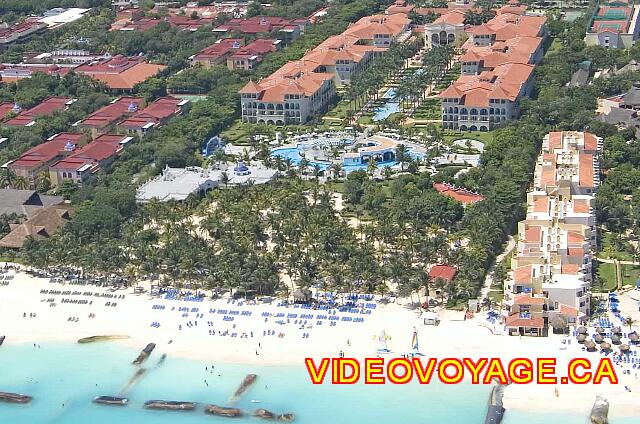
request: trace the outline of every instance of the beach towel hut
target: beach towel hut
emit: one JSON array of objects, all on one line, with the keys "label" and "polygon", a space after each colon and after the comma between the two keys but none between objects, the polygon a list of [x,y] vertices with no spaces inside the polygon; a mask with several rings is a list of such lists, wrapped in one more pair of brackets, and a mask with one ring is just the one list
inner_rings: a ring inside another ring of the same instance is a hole
[{"label": "beach towel hut", "polygon": [[612,334],[616,335],[620,335],[622,334],[622,330],[621,327],[617,326],[612,328]]},{"label": "beach towel hut", "polygon": [[608,342],[604,342],[600,344],[600,347],[601,351],[607,352],[611,350],[611,344],[607,343]]},{"label": "beach towel hut", "polygon": [[634,344],[637,344],[639,341],[639,337],[637,333],[635,332],[631,333],[630,332],[629,337],[630,341]]},{"label": "beach towel hut", "polygon": [[300,303],[308,303],[311,299],[312,295],[310,290],[306,289],[296,289],[293,294],[294,300],[295,302]]},{"label": "beach towel hut", "polygon": [[604,340],[604,338],[602,334],[596,334],[594,338],[595,342],[598,343],[602,343]]},{"label": "beach towel hut", "polygon": [[577,342],[581,344],[585,342],[586,338],[586,335],[584,334],[579,334],[577,337]]},{"label": "beach towel hut", "polygon": [[584,345],[586,348],[588,352],[595,352],[596,350],[596,343],[590,340],[584,343]]},{"label": "beach towel hut", "polygon": [[611,336],[611,340],[612,344],[616,345],[620,345],[621,343],[621,339],[619,335],[615,334]]},{"label": "beach towel hut", "polygon": [[605,332],[605,330],[601,327],[597,327],[596,330],[596,332],[600,334],[604,334]]},{"label": "beach towel hut", "polygon": [[624,353],[628,352],[630,349],[629,345],[625,344],[623,344],[619,346],[620,351]]},{"label": "beach towel hut", "polygon": [[569,324],[568,321],[567,317],[566,317],[562,315],[558,314],[551,318],[550,323],[553,328],[553,332],[557,334],[564,334],[568,329]]},{"label": "beach towel hut", "polygon": [[436,325],[439,323],[439,319],[438,314],[432,311],[426,311],[421,314],[420,320],[422,318],[424,326],[425,325]]},{"label": "beach towel hut", "polygon": [[577,332],[580,334],[587,334],[587,328],[583,326],[579,326],[581,327],[578,327]]}]

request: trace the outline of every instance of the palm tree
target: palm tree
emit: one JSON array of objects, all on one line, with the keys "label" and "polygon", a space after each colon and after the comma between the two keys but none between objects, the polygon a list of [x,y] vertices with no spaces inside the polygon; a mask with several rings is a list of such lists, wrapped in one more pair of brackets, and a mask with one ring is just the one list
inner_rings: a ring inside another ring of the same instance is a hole
[{"label": "palm tree", "polygon": [[4,168],[6,169],[0,169],[0,188],[4,188],[9,186],[13,186],[13,183],[16,177],[16,176],[13,172],[8,169]]},{"label": "palm tree", "polygon": [[401,167],[401,171],[404,171],[404,164],[408,162],[410,159],[410,155],[409,155],[407,147],[403,144],[399,144],[395,149],[396,161],[400,163]]},{"label": "palm tree", "polygon": [[369,162],[367,166],[367,172],[372,178],[377,168],[377,162],[376,160],[372,158]]},{"label": "palm tree", "polygon": [[24,190],[28,189],[30,185],[27,179],[21,176],[15,176],[11,185],[12,188],[20,190]]},{"label": "palm tree", "polygon": [[632,326],[636,323],[636,319],[635,321],[632,317],[628,317],[624,319],[624,324],[629,326],[629,330],[631,331],[632,330]]},{"label": "palm tree", "polygon": [[38,192],[44,192],[48,191],[51,187],[51,182],[48,174],[44,172],[42,172],[37,175],[35,179],[35,187]]},{"label": "palm tree", "polygon": [[333,175],[334,178],[336,179],[340,178],[342,170],[342,165],[339,163],[332,163],[330,170]]},{"label": "palm tree", "polygon": [[229,182],[230,178],[227,172],[225,171],[223,171],[220,176],[220,182],[222,183],[225,188]]}]

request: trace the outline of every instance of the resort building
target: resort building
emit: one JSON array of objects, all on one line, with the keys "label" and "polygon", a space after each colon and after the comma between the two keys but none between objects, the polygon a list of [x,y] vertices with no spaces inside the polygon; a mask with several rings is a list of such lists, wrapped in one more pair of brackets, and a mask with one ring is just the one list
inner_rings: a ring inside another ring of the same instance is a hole
[{"label": "resort building", "polygon": [[35,124],[37,118],[51,116],[57,112],[66,110],[77,100],[67,97],[51,97],[46,99],[37,105],[27,110],[23,110],[15,103],[10,112],[17,113],[15,117],[4,123],[4,125],[19,127],[29,127]]},{"label": "resort building", "polygon": [[123,92],[128,92],[132,91],[135,85],[157,74],[167,67],[162,65],[148,63],[145,58],[140,56],[128,57],[119,55],[110,58],[83,64],[75,68],[75,72],[84,74],[104,83],[112,90]]},{"label": "resort building", "polygon": [[11,215],[13,214],[29,218],[43,208],[62,203],[64,199],[58,196],[52,196],[40,194],[33,190],[22,190],[5,188],[7,189],[0,189],[0,215]]},{"label": "resort building", "polygon": [[5,23],[0,24],[0,50],[1,50],[8,45],[19,40],[23,40],[36,33],[43,31],[47,28],[47,24],[40,22],[38,18],[27,18],[27,19],[9,26]]},{"label": "resort building", "polygon": [[640,29],[638,23],[638,15],[640,12],[640,8],[635,0],[617,0],[602,2],[597,6],[591,19],[585,38],[586,45],[597,45],[609,48],[630,48],[637,39]]},{"label": "resort building", "polygon": [[251,81],[240,91],[242,111],[242,119],[247,122],[273,124],[277,125],[305,123],[326,110],[335,97],[336,87],[348,82],[352,76],[365,69],[373,57],[386,51],[393,41],[408,34],[410,21],[404,13],[392,15],[377,15],[365,17],[350,26],[340,35],[331,37],[309,52],[299,60],[290,62],[268,77],[257,82]]},{"label": "resort building", "polygon": [[454,9],[441,15],[431,23],[425,25],[425,45],[431,48],[455,44],[456,42],[460,42],[465,35],[465,27],[464,23],[465,17],[465,10]]},{"label": "resort building", "polygon": [[603,99],[599,99],[598,110],[601,121],[615,125],[620,129],[629,128],[633,128],[637,136],[640,136],[640,120],[638,116],[638,111],[640,111],[640,82],[634,82],[630,90],[622,94]]},{"label": "resort building", "polygon": [[72,71],[76,65],[38,64],[25,63],[15,64],[6,64],[0,64],[0,81],[7,83],[14,82],[26,78],[31,78],[34,73],[43,73],[47,75],[61,77]]},{"label": "resort building", "polygon": [[146,107],[130,116],[118,124],[118,127],[123,129],[129,134],[136,134],[142,137],[155,128],[164,125],[170,119],[175,116],[181,115],[189,104],[189,100],[170,97],[163,97],[157,99]]},{"label": "resort building", "polygon": [[4,165],[16,175],[27,179],[31,187],[35,186],[36,177],[42,173],[46,173],[51,165],[68,156],[79,146],[83,144],[86,140],[86,135],[78,133],[59,133],[49,138],[43,143],[31,148],[17,159]]},{"label": "resort building", "polygon": [[161,18],[155,17],[139,17],[134,14],[130,20],[121,20],[114,23],[111,29],[113,31],[136,31],[143,32],[155,27],[161,23],[166,22],[172,27],[185,31],[196,31],[201,28],[208,26],[211,27],[214,20],[213,18],[193,18],[189,16],[170,13],[165,17]]},{"label": "resort building", "polygon": [[559,316],[566,326],[575,325],[590,316],[590,285],[592,281],[592,252],[596,249],[597,235],[595,216],[595,193],[599,184],[599,162],[602,151],[602,139],[586,132],[552,132],[545,136],[541,154],[536,165],[533,187],[526,197],[528,205],[526,219],[518,224],[518,237],[517,254],[512,260],[512,277],[505,284],[504,316],[509,334],[546,335],[555,318]]},{"label": "resort building", "polygon": [[358,143],[359,146],[356,152],[348,152],[343,155],[343,165],[347,166],[354,165],[361,165],[366,164],[372,160],[379,162],[388,162],[396,159],[396,150],[400,143],[390,138],[378,135],[375,135],[368,138],[362,142]]},{"label": "resort building", "polygon": [[52,196],[40,194],[33,190],[0,189],[0,215],[16,215],[20,217],[17,221],[9,223],[10,232],[0,240],[0,247],[9,248],[22,248],[28,236],[38,239],[43,239],[53,234],[62,223],[66,223],[69,219],[69,206],[64,204],[64,198],[57,196]]},{"label": "resort building", "polygon": [[240,49],[244,44],[244,40],[241,38],[224,38],[217,41],[213,44],[203,49],[198,53],[190,57],[192,66],[199,65],[207,69],[217,65],[220,65],[226,62],[229,56]]},{"label": "resort building", "polygon": [[462,47],[467,50],[460,58],[462,75],[439,95],[442,102],[442,118],[443,128],[465,131],[488,131],[518,116],[520,100],[530,94],[533,88],[533,69],[542,57],[544,40],[547,36],[546,17],[524,15],[525,8],[514,5],[507,5],[500,9],[497,15],[486,23],[467,30],[470,37]]},{"label": "resort building", "polygon": [[117,123],[123,119],[136,113],[145,106],[145,102],[143,98],[139,97],[121,97],[113,101],[109,104],[97,110],[83,120],[73,125],[81,129],[85,129],[89,130],[91,134],[91,138],[96,138],[98,135],[105,134],[114,130]]},{"label": "resort building", "polygon": [[42,240],[50,237],[61,227],[70,221],[73,211],[70,205],[66,204],[56,204],[41,208],[24,222],[20,223],[10,223],[10,232],[0,240],[0,247],[16,249],[22,248],[29,238],[36,240]]},{"label": "resort building", "polygon": [[8,116],[13,113],[20,113],[21,109],[16,103],[9,102],[5,102],[0,104],[0,121],[4,120]]},{"label": "resort building", "polygon": [[86,50],[78,49],[57,49],[50,52],[36,53],[26,53],[23,57],[23,63],[30,64],[46,63],[79,65],[85,63],[93,61],[105,60],[111,58],[110,53],[92,53]]},{"label": "resort building", "polygon": [[249,18],[234,18],[215,28],[214,32],[229,34],[243,34],[247,35],[268,34],[277,34],[277,38],[282,39],[284,44],[287,45],[304,33],[311,24],[309,18],[300,18],[291,20],[278,17],[260,16]]},{"label": "resort building", "polygon": [[83,8],[52,8],[45,12],[39,21],[47,25],[48,29],[55,29],[76,21],[85,16],[91,9]]},{"label": "resort building", "polygon": [[101,170],[109,167],[124,148],[131,141],[131,137],[122,135],[106,134],[100,136],[90,143],[78,149],[74,147],[69,150],[69,154],[63,159],[50,166],[49,171],[50,180],[53,186],[57,186],[65,180],[70,180],[76,183],[81,184],[87,181],[96,173]]},{"label": "resort building", "polygon": [[235,51],[227,58],[227,67],[231,70],[242,69],[248,71],[253,71],[266,55],[280,49],[282,45],[281,40],[269,39],[257,39]]},{"label": "resort building", "polygon": [[184,201],[190,195],[201,195],[219,186],[229,186],[245,184],[263,184],[269,182],[277,175],[277,171],[266,167],[257,162],[247,165],[242,162],[232,164],[224,164],[217,168],[210,168],[206,169],[198,167],[176,168],[166,167],[160,176],[147,182],[137,189],[136,199],[140,202],[148,202],[155,199],[161,202],[174,201]]}]

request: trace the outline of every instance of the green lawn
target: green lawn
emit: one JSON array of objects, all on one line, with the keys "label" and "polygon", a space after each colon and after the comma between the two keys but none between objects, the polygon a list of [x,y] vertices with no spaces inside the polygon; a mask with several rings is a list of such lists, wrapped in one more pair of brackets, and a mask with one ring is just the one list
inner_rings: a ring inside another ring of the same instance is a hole
[{"label": "green lawn", "polygon": [[[605,292],[617,290],[617,286],[615,264],[611,263],[599,263],[596,274],[598,279],[602,284],[595,283],[592,288],[592,292],[598,292],[601,290]],[[629,285],[635,285],[640,277],[640,265],[621,265],[622,282],[622,286]]]},{"label": "green lawn", "polygon": [[487,132],[467,132],[459,131],[451,132],[453,131],[448,131],[443,134],[444,141],[448,144],[452,144],[454,140],[465,139],[475,139],[480,141],[486,144],[493,140],[493,134],[491,131]]},{"label": "green lawn", "polygon": [[250,137],[253,131],[253,126],[249,124],[245,123],[238,119],[234,124],[220,134],[220,135],[224,140],[233,144],[250,144]]},{"label": "green lawn", "polygon": [[504,293],[502,291],[496,290],[490,290],[488,294],[489,299],[491,300],[493,305],[499,305],[502,301],[504,297]]},{"label": "green lawn", "polygon": [[599,263],[596,274],[598,280],[592,287],[592,292],[609,292],[617,290],[617,285],[615,271],[615,265],[608,263]]},{"label": "green lawn", "polygon": [[632,251],[633,247],[628,241],[619,238],[617,234],[605,232],[602,237],[602,248],[599,254],[600,257],[611,259],[616,259],[624,261],[632,261],[633,259]]},{"label": "green lawn", "polygon": [[640,279],[640,265],[622,265],[622,278],[623,280],[622,284],[623,286],[627,285],[631,285],[635,286],[637,281]]}]

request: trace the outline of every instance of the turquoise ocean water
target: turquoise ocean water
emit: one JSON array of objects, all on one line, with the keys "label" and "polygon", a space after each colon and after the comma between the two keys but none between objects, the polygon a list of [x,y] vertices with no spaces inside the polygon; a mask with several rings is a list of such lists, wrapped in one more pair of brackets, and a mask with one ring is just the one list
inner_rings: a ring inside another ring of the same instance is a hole
[{"label": "turquoise ocean water", "polygon": [[[427,386],[415,384],[399,386],[391,385],[367,386],[360,384],[351,386],[311,385],[304,367],[260,367],[215,363],[214,373],[204,370],[212,364],[169,357],[161,366],[156,365],[162,352],[158,349],[144,365],[149,371],[127,394],[131,403],[125,408],[95,405],[90,402],[96,395],[113,395],[119,392],[135,371],[131,363],[139,351],[107,343],[83,345],[71,344],[47,344],[38,349],[29,344],[12,345],[8,343],[0,348],[0,390],[30,394],[35,400],[29,405],[0,405],[0,423],[23,424],[116,424],[124,423],[147,424],[181,423],[188,424],[231,422],[262,422],[255,417],[235,420],[204,415],[201,408],[194,412],[149,411],[142,409],[144,401],[154,399],[193,401],[224,405],[248,372],[259,374],[258,383],[235,405],[248,412],[261,407],[278,413],[293,412],[299,424],[382,423],[399,423],[462,424],[483,422],[489,387],[466,384],[450,386],[435,383]],[[585,424],[586,417],[507,411],[504,424]],[[638,418],[611,420],[612,424],[638,423]],[[532,405],[532,411],[539,410],[539,405]]]}]

